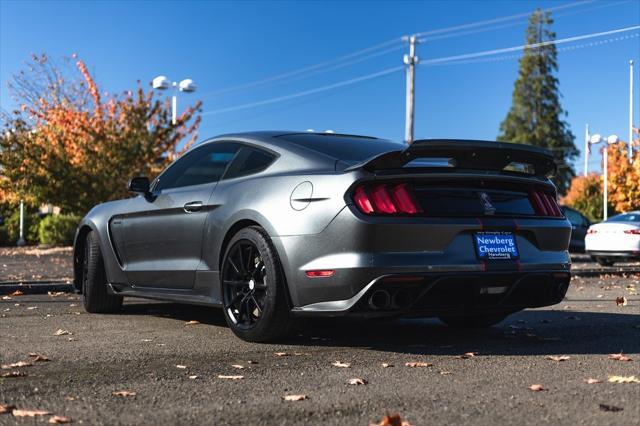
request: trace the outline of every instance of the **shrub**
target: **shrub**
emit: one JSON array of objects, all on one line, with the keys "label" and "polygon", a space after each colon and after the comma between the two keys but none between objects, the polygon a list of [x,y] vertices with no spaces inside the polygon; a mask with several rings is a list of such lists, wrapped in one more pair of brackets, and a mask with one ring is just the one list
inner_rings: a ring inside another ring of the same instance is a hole
[{"label": "shrub", "polygon": [[76,229],[80,220],[80,218],[74,215],[49,215],[42,220],[39,225],[39,240],[41,244],[50,245],[72,245]]},{"label": "shrub", "polygon": [[[33,244],[37,244],[39,240],[38,232],[39,230],[39,224],[41,220],[40,216],[36,213],[28,214],[25,208],[24,225],[24,237],[27,243]],[[7,218],[4,225],[7,232],[10,245],[15,245],[19,237],[20,215],[19,209],[17,209]]]},{"label": "shrub", "polygon": [[15,242],[14,240],[13,242],[9,239],[9,235],[6,226],[2,225],[0,227],[0,247],[5,246],[10,246],[16,243]]}]

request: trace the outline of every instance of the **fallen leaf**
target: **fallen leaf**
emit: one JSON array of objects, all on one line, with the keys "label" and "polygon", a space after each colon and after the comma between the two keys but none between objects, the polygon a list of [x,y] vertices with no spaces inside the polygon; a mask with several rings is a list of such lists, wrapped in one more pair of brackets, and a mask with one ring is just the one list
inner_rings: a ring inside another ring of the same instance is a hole
[{"label": "fallen leaf", "polygon": [[428,362],[407,362],[406,361],[405,366],[413,368],[420,367],[429,367],[433,366],[433,364]]},{"label": "fallen leaf", "polygon": [[300,401],[308,399],[309,398],[305,395],[286,395],[281,398],[285,401]]},{"label": "fallen leaf", "polygon": [[553,356],[547,356],[546,358],[553,361],[560,362],[565,361],[570,359],[570,356],[555,356],[551,355]]},{"label": "fallen leaf", "polygon": [[23,372],[19,371],[15,370],[17,371],[12,371],[1,374],[0,377],[6,378],[17,377],[23,377],[27,376],[27,374]]},{"label": "fallen leaf", "polygon": [[12,293],[10,293],[10,296],[20,296],[24,294],[21,290],[17,289],[19,290],[16,290]]},{"label": "fallen leaf", "polygon": [[187,377],[190,379],[196,379],[199,377],[196,375],[191,375]]},{"label": "fallen leaf", "polygon": [[134,391],[122,390],[120,391],[114,391],[112,394],[112,395],[122,397],[127,397],[134,396],[138,393]]},{"label": "fallen leaf", "polygon": [[51,413],[45,410],[23,410],[15,409],[12,411],[12,415],[16,417],[32,417],[45,415],[49,415]]},{"label": "fallen leaf", "polygon": [[71,335],[74,334],[66,330],[62,329],[58,329],[54,334],[56,336]]},{"label": "fallen leaf", "polygon": [[600,411],[601,410],[607,412],[618,412],[623,410],[623,408],[615,406],[604,404],[599,404]]},{"label": "fallen leaf", "polygon": [[616,305],[619,306],[627,306],[627,301],[626,297],[617,297],[615,300]]},{"label": "fallen leaf", "polygon": [[290,356],[290,354],[286,352],[277,352],[273,354],[276,356],[281,357],[286,356]]},{"label": "fallen leaf", "polygon": [[9,296],[5,296],[7,295],[3,296],[2,295],[2,300],[11,300],[13,299]]},{"label": "fallen leaf", "polygon": [[536,392],[543,391],[545,390],[542,385],[538,384],[533,384],[528,388],[532,391]]},{"label": "fallen leaf", "polygon": [[51,297],[56,297],[61,296],[67,293],[63,292],[58,292],[48,291],[47,295],[48,294]]},{"label": "fallen leaf", "polygon": [[231,366],[234,368],[239,369],[243,369],[246,368],[242,365],[238,364],[233,364]]},{"label": "fallen leaf", "polygon": [[380,365],[384,368],[388,368],[393,367],[393,364],[387,363],[383,363]]},{"label": "fallen leaf", "polygon": [[15,406],[14,405],[10,405],[0,404],[0,414],[8,414],[12,412],[15,408]]},{"label": "fallen leaf", "polygon": [[609,359],[619,361],[627,362],[632,360],[631,358],[626,356],[621,353],[617,354],[611,354],[609,355]]},{"label": "fallen leaf", "polygon": [[35,362],[47,362],[51,360],[47,357],[47,356],[34,353],[29,353],[28,355],[33,358],[32,361]]},{"label": "fallen leaf", "polygon": [[19,367],[25,367],[32,366],[33,364],[29,362],[24,361],[20,361],[15,363],[2,365],[0,367],[2,369],[11,369]]},{"label": "fallen leaf", "polygon": [[608,382],[615,383],[623,384],[632,383],[640,383],[640,379],[635,376],[617,376],[613,375],[615,376],[609,376],[608,381]]},{"label": "fallen leaf", "polygon": [[440,371],[439,374],[444,375],[448,375],[453,374],[449,371]]},{"label": "fallen leaf", "polygon": [[593,384],[602,383],[602,381],[598,379],[590,378],[586,379],[584,379],[584,382],[588,384]]},{"label": "fallen leaf", "polygon": [[388,412],[383,418],[380,423],[370,423],[370,426],[411,426],[409,422],[401,418],[399,414],[390,415]]},{"label": "fallen leaf", "polygon": [[71,418],[56,415],[49,419],[48,423],[53,424],[67,424],[72,422]]},{"label": "fallen leaf", "polygon": [[69,395],[65,397],[66,400],[71,401],[72,401],[76,400],[76,397],[71,395]]},{"label": "fallen leaf", "polygon": [[192,321],[188,321],[184,324],[187,325],[195,325],[200,324],[200,322],[196,320],[190,320]]},{"label": "fallen leaf", "polygon": [[176,365],[176,368],[181,369],[185,369],[188,367],[185,365]]},{"label": "fallen leaf", "polygon": [[343,363],[339,361],[334,361],[336,362],[332,363],[333,366],[341,368],[348,368],[350,367],[350,363]]},{"label": "fallen leaf", "polygon": [[218,378],[222,379],[235,380],[239,380],[244,378],[244,376],[240,375],[218,375]]},{"label": "fallen leaf", "polygon": [[36,306],[31,306],[26,308],[28,310],[34,310],[39,308]]},{"label": "fallen leaf", "polygon": [[477,352],[468,352],[461,355],[456,356],[456,358],[461,359],[468,359],[476,356],[477,354]]},{"label": "fallen leaf", "polygon": [[351,378],[353,379],[349,379],[348,383],[351,385],[364,385],[368,384],[368,381],[364,379],[360,378]]}]

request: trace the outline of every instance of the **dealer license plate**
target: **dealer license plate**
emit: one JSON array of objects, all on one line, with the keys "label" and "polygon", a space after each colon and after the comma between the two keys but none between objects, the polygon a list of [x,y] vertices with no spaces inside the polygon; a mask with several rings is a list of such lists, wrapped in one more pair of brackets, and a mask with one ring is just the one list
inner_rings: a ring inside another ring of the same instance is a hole
[{"label": "dealer license plate", "polygon": [[510,232],[481,232],[474,234],[474,238],[477,257],[482,260],[514,260],[519,258],[519,254],[514,234]]}]

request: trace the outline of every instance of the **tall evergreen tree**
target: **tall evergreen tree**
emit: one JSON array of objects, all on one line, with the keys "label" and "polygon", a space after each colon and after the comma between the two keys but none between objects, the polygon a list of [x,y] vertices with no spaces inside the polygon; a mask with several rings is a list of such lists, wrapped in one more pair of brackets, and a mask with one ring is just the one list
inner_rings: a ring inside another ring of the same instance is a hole
[{"label": "tall evergreen tree", "polygon": [[558,68],[557,59],[557,50],[555,44],[534,45],[554,40],[556,34],[550,29],[553,22],[550,12],[543,12],[538,9],[531,15],[526,33],[526,44],[535,46],[526,48],[519,62],[519,76],[515,83],[512,98],[512,105],[506,117],[500,126],[500,134],[497,140],[529,144],[550,149],[554,154],[558,167],[558,173],[553,179],[560,193],[565,193],[571,180],[575,173],[569,161],[579,155],[574,142],[574,137],[565,118],[567,114],[561,107],[559,99],[558,79],[554,75]]}]

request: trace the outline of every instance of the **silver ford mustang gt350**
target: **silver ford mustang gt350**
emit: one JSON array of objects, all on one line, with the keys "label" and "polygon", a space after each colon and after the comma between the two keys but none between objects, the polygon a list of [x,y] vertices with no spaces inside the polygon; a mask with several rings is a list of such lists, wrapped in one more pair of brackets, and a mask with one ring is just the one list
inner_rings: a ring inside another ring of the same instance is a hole
[{"label": "silver ford mustang gt350", "polygon": [[88,312],[118,312],[124,295],[221,307],[233,333],[249,342],[278,339],[290,332],[297,316],[401,317],[437,317],[451,326],[490,326],[523,308],[547,306],[562,301],[570,281],[570,260],[567,250],[572,228],[556,203],[556,189],[548,178],[556,169],[552,154],[543,149],[519,144],[455,140],[419,140],[408,146],[377,138],[327,133],[268,132],[225,135],[197,144],[151,182],[145,177],[132,178],[128,187],[137,197],[99,204],[79,224],[74,246],[74,283]]}]

